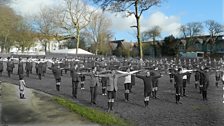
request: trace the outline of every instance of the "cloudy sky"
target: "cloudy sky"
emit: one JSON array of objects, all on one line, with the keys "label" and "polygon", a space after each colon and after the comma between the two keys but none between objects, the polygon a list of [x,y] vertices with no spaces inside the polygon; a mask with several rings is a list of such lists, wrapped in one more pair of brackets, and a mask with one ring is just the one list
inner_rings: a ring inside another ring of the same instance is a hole
[{"label": "cloudy sky", "polygon": [[[165,0],[160,7],[153,7],[146,11],[141,18],[141,28],[143,31],[151,28],[156,25],[160,26],[162,29],[162,37],[173,34],[173,35],[178,36],[178,32],[177,30],[181,24],[185,24],[189,22],[193,22],[198,21],[202,22],[206,20],[211,19],[223,24],[224,15],[223,11],[224,4],[223,0]],[[114,35],[114,39],[123,39],[134,42],[136,41],[135,34],[135,29],[130,27],[131,26],[135,25],[135,18],[132,16],[125,18],[121,15],[117,14],[109,14],[112,21],[112,25],[111,27],[113,31]],[[10,6],[19,14],[23,16],[34,15],[38,13],[40,9],[45,6],[50,7],[58,4],[62,0],[12,0]]]}]

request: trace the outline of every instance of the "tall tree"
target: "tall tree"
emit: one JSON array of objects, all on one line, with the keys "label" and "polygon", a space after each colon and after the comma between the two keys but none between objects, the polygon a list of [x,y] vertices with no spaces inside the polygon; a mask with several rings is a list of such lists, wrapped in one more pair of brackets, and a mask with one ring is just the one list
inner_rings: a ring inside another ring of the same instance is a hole
[{"label": "tall tree", "polygon": [[158,37],[160,37],[161,33],[161,28],[159,26],[155,26],[150,29],[142,33],[142,36],[143,40],[148,41],[150,39],[152,39],[155,45],[156,39]]},{"label": "tall tree", "polygon": [[0,41],[1,51],[2,53],[5,49],[5,51],[9,51],[10,47],[13,46],[14,42],[12,39],[13,38],[13,34],[12,34],[14,30],[15,28],[16,30],[17,24],[21,19],[22,18],[17,15],[16,15],[12,9],[5,5],[0,5],[0,30],[1,28],[0,33]]},{"label": "tall tree", "polygon": [[151,40],[153,40],[153,44],[151,46],[153,47],[154,57],[156,56],[157,48],[156,38],[159,37],[160,37],[161,32],[161,28],[159,26],[155,26],[150,29],[142,33],[144,35],[142,35],[145,40],[153,39]]},{"label": "tall tree", "polygon": [[179,30],[180,30],[180,31],[184,36],[184,37],[187,41],[186,46],[185,44],[185,48],[188,49],[189,46],[194,45],[194,43],[193,39],[197,36],[202,34],[204,28],[201,22],[192,22],[188,23],[186,25],[182,25]]},{"label": "tall tree", "polygon": [[111,23],[109,19],[101,12],[97,13],[95,13],[92,17],[91,21],[87,29],[87,35],[94,46],[92,46],[94,50],[96,55],[99,53],[100,54],[108,54],[110,50],[109,49],[109,45],[108,43],[109,41],[112,37],[112,32],[110,31],[110,27]]},{"label": "tall tree", "polygon": [[34,45],[33,36],[34,35],[32,30],[31,27],[32,26],[27,25],[29,24],[24,21],[22,19],[18,24],[16,29],[15,30],[14,35],[15,33],[14,37],[15,43],[16,41],[15,46],[17,46],[17,48],[20,48],[18,49],[22,51],[20,52],[24,52],[26,48],[28,50]]},{"label": "tall tree", "polygon": [[[55,31],[55,19],[56,21],[54,11],[53,12],[51,8],[43,7],[45,8],[41,8],[40,13],[39,11],[38,15],[35,15],[32,24],[34,28],[39,34],[38,38],[39,38],[41,42],[45,42],[43,43],[44,47],[45,53],[47,53],[47,48],[51,46],[47,46],[49,45],[49,42],[53,35],[56,34]],[[48,50],[50,51],[50,47]]]},{"label": "tall tree", "polygon": [[80,0],[64,0],[65,4],[63,5],[65,5],[62,12],[59,16],[60,17],[61,17],[59,22],[57,23],[60,24],[61,29],[62,27],[66,32],[67,30],[67,35],[71,37],[75,37],[76,41],[76,54],[78,53],[78,49],[80,45],[80,35],[83,30],[87,27],[90,21],[92,15],[95,11],[96,10],[92,10],[84,1]]},{"label": "tall tree", "polygon": [[139,50],[139,55],[141,59],[143,58],[143,54],[141,38],[140,32],[141,34],[140,25],[140,19],[143,13],[144,12],[151,8],[152,6],[156,6],[160,4],[162,0],[92,0],[96,3],[100,4],[101,7],[105,10],[109,10],[113,12],[125,12],[129,15],[127,16],[133,15],[135,16],[136,22],[136,26],[132,26],[137,28],[137,39]]}]

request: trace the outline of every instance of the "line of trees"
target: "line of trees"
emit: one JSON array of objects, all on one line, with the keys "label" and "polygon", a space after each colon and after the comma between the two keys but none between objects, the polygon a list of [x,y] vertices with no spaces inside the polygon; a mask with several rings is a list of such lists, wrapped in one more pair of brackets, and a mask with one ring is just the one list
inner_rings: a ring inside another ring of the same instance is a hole
[{"label": "line of trees", "polygon": [[[66,38],[67,39],[69,38],[73,40],[74,44],[68,43],[64,44],[69,48],[75,47],[76,48],[87,46],[89,46],[90,50],[96,54],[100,54],[105,55],[110,54],[111,51],[108,42],[114,36],[110,29],[111,24],[110,20],[105,15],[104,11],[109,11],[117,13],[122,13],[126,16],[134,15],[136,20],[136,25],[130,27],[136,28],[136,37],[138,45],[137,45],[139,57],[143,59],[143,52],[142,41],[146,41],[152,39],[155,46],[157,41],[157,40],[161,35],[161,29],[158,25],[141,33],[140,24],[140,20],[143,13],[149,9],[154,6],[159,6],[164,0],[91,0],[95,3],[101,7],[103,11],[94,8],[90,6],[83,0],[61,0],[64,2],[59,5],[52,7],[42,7],[39,13],[31,17],[26,17],[26,18],[16,15],[12,9],[3,4],[0,5],[0,22],[1,20],[0,29],[0,43],[1,51],[8,52],[13,45],[22,51],[27,50],[34,45],[33,38],[38,38],[42,43],[45,48],[45,52],[47,52],[49,45],[49,41],[53,39],[57,40],[58,42]],[[215,36],[223,32],[223,25],[216,22],[212,20],[208,20],[203,23],[199,22],[191,22],[181,26],[179,29],[180,32],[183,37],[194,37],[203,33],[203,29],[206,27],[214,40],[215,40]],[[164,38],[168,41],[171,41],[173,38],[169,36],[169,38]]]},{"label": "line of trees", "polygon": [[32,40],[33,33],[31,28],[25,20],[23,20],[23,18],[15,14],[13,10],[3,4],[0,4],[0,42],[1,52],[9,52],[12,46],[14,46],[20,48],[22,51],[27,50],[31,47],[32,47],[34,43],[30,40]]}]

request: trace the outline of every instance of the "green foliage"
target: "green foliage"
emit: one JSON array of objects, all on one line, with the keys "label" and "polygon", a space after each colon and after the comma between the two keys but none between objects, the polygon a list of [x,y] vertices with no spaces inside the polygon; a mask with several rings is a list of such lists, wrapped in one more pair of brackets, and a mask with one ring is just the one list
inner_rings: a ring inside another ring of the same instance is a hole
[{"label": "green foliage", "polygon": [[0,30],[1,28],[0,33],[0,41],[1,51],[3,52],[4,50],[7,51],[11,48],[10,47],[14,45],[14,39],[13,41],[14,36],[13,35],[15,34],[13,34],[17,26],[17,24],[21,19],[21,17],[17,16],[13,11],[13,10],[5,5],[0,5]]},{"label": "green foliage", "polygon": [[103,125],[112,126],[126,126],[131,125],[128,122],[122,119],[115,116],[115,115],[100,111],[100,110],[95,109],[84,106],[77,104],[70,100],[59,97],[54,97],[54,100],[59,104],[67,108],[72,111],[77,113],[93,122]]}]

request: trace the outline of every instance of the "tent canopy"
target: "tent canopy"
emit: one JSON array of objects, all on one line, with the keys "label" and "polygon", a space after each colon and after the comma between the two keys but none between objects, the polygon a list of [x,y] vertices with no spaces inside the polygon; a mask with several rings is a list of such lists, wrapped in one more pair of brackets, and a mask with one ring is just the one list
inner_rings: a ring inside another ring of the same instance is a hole
[{"label": "tent canopy", "polygon": [[[51,53],[65,54],[76,54],[76,49],[62,49],[58,50],[52,50]],[[92,53],[87,51],[80,48],[78,48],[78,54],[92,55],[94,54]]]}]

